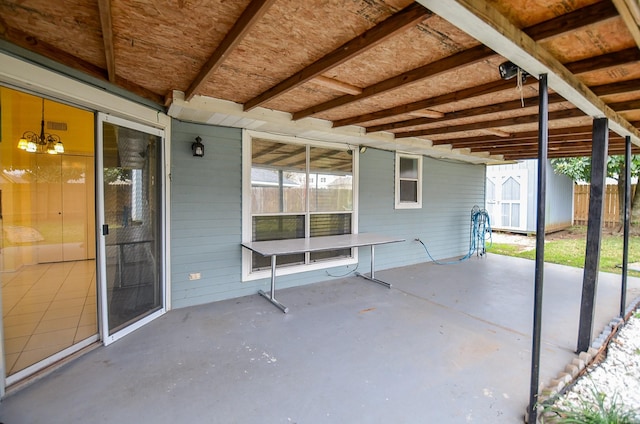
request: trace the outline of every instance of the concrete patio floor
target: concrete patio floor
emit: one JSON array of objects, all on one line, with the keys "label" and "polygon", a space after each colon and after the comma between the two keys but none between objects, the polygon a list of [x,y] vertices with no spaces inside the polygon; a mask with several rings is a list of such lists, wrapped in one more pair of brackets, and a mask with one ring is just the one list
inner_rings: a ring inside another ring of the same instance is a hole
[{"label": "concrete patio floor", "polygon": [[[0,421],[6,424],[29,423],[490,423],[522,423],[529,393],[534,262],[491,254],[455,265],[440,266],[429,263],[375,272],[377,277],[393,284],[391,290],[357,277],[339,278],[316,284],[278,291],[277,298],[291,309],[286,315],[258,295],[173,311],[107,347],[101,347],[73,361],[31,385],[5,398],[0,407]],[[541,383],[554,379],[575,356],[582,278],[581,269],[545,264]],[[619,312],[620,275],[600,274],[594,336]],[[629,301],[640,295],[640,279],[629,278]]]}]

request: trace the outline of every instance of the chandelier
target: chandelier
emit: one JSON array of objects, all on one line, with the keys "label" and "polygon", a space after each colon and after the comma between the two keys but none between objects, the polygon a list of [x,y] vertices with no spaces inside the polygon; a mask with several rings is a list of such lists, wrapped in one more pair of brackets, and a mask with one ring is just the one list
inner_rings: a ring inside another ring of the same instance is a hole
[{"label": "chandelier", "polygon": [[59,136],[54,134],[45,133],[44,128],[45,123],[44,116],[44,97],[42,100],[42,114],[40,134],[38,134],[32,131],[28,131],[24,132],[18,143],[18,148],[31,153],[36,153],[36,152],[53,154],[64,153],[64,146]]}]

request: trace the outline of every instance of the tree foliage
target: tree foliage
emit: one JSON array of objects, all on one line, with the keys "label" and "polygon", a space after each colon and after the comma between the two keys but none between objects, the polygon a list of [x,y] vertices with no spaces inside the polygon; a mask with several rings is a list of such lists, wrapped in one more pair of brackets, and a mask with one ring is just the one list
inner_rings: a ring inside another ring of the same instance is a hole
[{"label": "tree foliage", "polygon": [[[551,163],[556,173],[565,175],[577,182],[590,182],[591,172],[591,157],[576,157],[574,158],[564,158],[552,159]],[[609,156],[607,163],[607,177],[619,180],[624,171],[624,156]],[[631,162],[631,177],[640,177],[640,155],[632,155]]]},{"label": "tree foliage", "polygon": [[[551,162],[555,173],[565,175],[577,182],[582,182],[589,183],[591,176],[591,157],[577,157],[575,158],[566,158],[552,159]],[[607,177],[615,179],[618,183],[619,213],[619,223],[621,227],[624,219],[623,197],[624,189],[624,166],[625,160],[624,156],[609,156],[607,162]],[[633,223],[640,215],[640,196],[634,195],[632,191],[631,218]],[[632,155],[630,169],[632,179],[640,177],[640,155]]]}]

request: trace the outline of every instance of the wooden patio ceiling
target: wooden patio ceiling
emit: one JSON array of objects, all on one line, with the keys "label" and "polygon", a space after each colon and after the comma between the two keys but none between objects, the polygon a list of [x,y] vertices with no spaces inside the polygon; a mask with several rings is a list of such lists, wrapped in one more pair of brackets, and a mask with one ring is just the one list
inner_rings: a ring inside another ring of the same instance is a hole
[{"label": "wooden patio ceiling", "polygon": [[42,0],[20,1],[0,0],[0,39],[126,89],[167,107],[168,113],[177,119],[308,135],[317,138],[453,157],[476,162],[525,159],[537,157],[538,87],[536,78],[501,80],[497,67],[509,59],[534,76],[542,70],[550,74],[550,157],[589,155],[592,117],[608,117],[611,123],[609,154],[624,153],[624,136],[630,135],[637,151],[640,144],[640,8],[637,0],[487,0],[418,0],[359,0],[339,1],[313,0],[212,0],[205,3],[193,0]]}]

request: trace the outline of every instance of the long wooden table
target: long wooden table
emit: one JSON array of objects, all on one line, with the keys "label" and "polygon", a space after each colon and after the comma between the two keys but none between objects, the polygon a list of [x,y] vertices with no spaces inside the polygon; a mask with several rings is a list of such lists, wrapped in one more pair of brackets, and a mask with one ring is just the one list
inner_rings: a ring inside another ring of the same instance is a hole
[{"label": "long wooden table", "polygon": [[294,254],[370,246],[371,252],[371,268],[370,277],[357,272],[356,275],[390,288],[390,284],[375,278],[375,245],[406,241],[402,238],[372,233],[362,233],[360,234],[353,234],[319,237],[264,241],[242,243],[242,246],[265,257],[271,257],[271,290],[269,294],[260,289],[259,294],[264,297],[285,313],[289,312],[288,308],[275,299],[276,270],[276,258],[281,255]]}]

